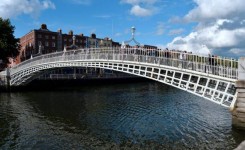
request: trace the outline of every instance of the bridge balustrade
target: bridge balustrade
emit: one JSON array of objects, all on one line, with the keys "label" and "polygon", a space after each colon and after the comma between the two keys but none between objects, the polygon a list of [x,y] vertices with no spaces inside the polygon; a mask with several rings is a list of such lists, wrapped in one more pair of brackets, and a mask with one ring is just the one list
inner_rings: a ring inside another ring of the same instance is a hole
[{"label": "bridge balustrade", "polygon": [[126,61],[130,61],[142,63],[148,63],[153,64],[162,65],[184,69],[215,75],[227,78],[237,79],[238,74],[237,67],[238,61],[233,59],[211,57],[195,55],[190,53],[180,52],[165,50],[148,49],[140,48],[116,48],[91,48],[75,50],[71,50],[64,52],[59,52],[38,56],[23,62],[20,64],[12,68],[11,71],[12,73],[17,72],[23,68],[29,67],[35,64],[48,63],[61,61],[82,60],[103,60]]}]

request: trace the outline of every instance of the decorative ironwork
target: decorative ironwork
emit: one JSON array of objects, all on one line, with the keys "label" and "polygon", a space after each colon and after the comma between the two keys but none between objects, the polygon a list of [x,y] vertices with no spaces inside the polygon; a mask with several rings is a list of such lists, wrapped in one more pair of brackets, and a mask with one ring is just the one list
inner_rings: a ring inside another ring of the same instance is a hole
[{"label": "decorative ironwork", "polygon": [[140,46],[140,43],[136,41],[135,37],[135,33],[136,29],[137,28],[133,27],[131,29],[132,36],[131,39],[127,41],[123,41],[122,44],[122,48],[125,48],[127,44],[128,44],[133,41],[137,46]]},{"label": "decorative ironwork", "polygon": [[[235,82],[237,81],[238,73],[237,66],[232,66],[238,62],[236,61],[232,62],[233,65],[229,66],[215,65],[209,64],[208,57],[198,56],[201,59],[196,59],[197,55],[187,54],[184,58],[179,56],[184,53],[171,51],[170,55],[168,50],[156,50],[152,53],[152,49],[138,48],[102,48],[71,50],[64,52],[59,52],[38,56],[23,62],[20,64],[10,69],[10,77],[11,75],[10,85],[15,86],[25,84],[31,81],[39,74],[43,71],[50,69],[68,67],[90,67],[107,69],[131,74],[150,79],[181,89],[219,104],[223,106],[230,107],[235,104],[236,96]],[[6,71],[0,72],[0,76],[6,76]],[[230,61],[225,59],[221,61]]]}]

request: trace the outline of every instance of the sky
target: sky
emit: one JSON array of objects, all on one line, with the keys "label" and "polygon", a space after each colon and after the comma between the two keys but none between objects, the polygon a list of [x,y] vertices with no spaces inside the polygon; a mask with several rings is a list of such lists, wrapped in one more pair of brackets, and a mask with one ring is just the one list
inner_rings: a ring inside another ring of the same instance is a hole
[{"label": "sky", "polygon": [[[238,57],[245,56],[245,4],[244,0],[1,0],[0,5],[0,17],[5,19],[9,18],[11,22],[15,27],[15,37],[19,38],[34,29],[39,29],[42,23],[47,24],[48,30],[55,31],[61,28],[63,33],[67,33],[72,29],[75,35],[83,33],[86,37],[94,33],[100,38],[108,37],[113,39],[113,41],[120,42],[131,39],[131,27],[136,27],[135,38],[139,43],[146,45],[154,45],[160,48],[176,49],[205,55],[210,54],[219,55],[227,57]],[[129,43],[132,45],[135,43]]]}]

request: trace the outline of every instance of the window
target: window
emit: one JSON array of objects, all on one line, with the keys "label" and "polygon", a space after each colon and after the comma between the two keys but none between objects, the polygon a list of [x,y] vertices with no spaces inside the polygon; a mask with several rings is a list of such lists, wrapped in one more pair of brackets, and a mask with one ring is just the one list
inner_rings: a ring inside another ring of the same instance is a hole
[{"label": "window", "polygon": [[38,44],[39,46],[43,44],[42,43],[41,41],[38,41]]},{"label": "window", "polygon": [[55,36],[52,36],[52,39],[55,39]]},{"label": "window", "polygon": [[38,34],[38,38],[42,38],[42,35],[40,34]]},{"label": "window", "polygon": [[46,34],[45,39],[49,39],[49,36],[47,35]]},{"label": "window", "polygon": [[55,47],[56,45],[56,43],[54,42],[52,42],[52,47]]},{"label": "window", "polygon": [[45,46],[49,46],[49,42],[45,42]]},{"label": "window", "polygon": [[65,41],[67,41],[66,37],[64,40]]}]

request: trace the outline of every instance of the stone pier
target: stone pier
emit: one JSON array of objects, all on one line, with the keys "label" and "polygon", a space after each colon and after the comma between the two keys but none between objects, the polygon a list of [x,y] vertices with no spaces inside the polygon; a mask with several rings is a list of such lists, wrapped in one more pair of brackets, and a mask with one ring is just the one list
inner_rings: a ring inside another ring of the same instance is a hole
[{"label": "stone pier", "polygon": [[234,128],[245,130],[245,57],[243,57],[239,59],[238,66],[238,81],[236,83],[236,89],[238,93],[237,95],[237,99],[232,112],[232,124]]},{"label": "stone pier", "polygon": [[10,69],[8,68],[7,67],[6,71],[1,72],[0,79],[0,91],[10,91],[10,78],[11,80],[10,73]]}]

